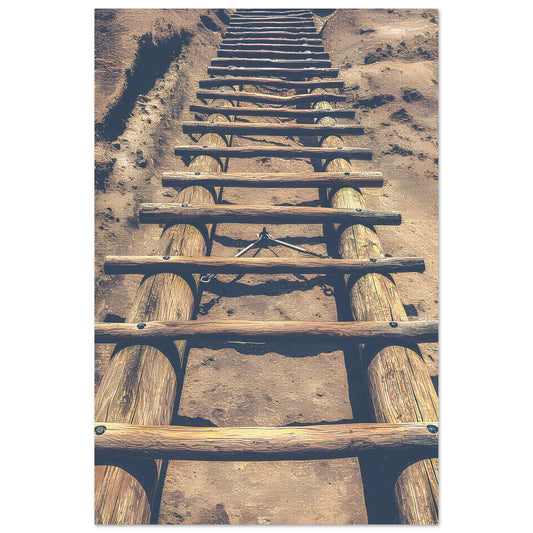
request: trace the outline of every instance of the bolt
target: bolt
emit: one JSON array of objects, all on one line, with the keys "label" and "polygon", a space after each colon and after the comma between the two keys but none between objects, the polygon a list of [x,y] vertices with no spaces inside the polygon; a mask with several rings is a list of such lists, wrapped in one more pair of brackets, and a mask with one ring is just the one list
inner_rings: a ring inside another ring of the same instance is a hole
[{"label": "bolt", "polygon": [[394,321],[390,321],[392,322],[389,322],[390,326],[394,328],[396,328],[398,325],[398,323]]},{"label": "bolt", "polygon": [[107,428],[105,426],[101,425],[95,427],[95,434],[97,435],[101,435],[105,432]]},{"label": "bolt", "polygon": [[344,148],[340,146],[337,147],[338,150],[342,150]]},{"label": "bolt", "polygon": [[163,260],[169,260],[170,258],[170,256],[163,256]]},{"label": "bolt", "polygon": [[193,173],[196,175],[200,175],[202,173],[198,172]]},{"label": "bolt", "polygon": [[144,323],[138,323],[137,326],[138,329],[144,329],[146,326],[146,324]]},{"label": "bolt", "polygon": [[349,176],[351,174],[349,172],[345,172],[344,174],[345,176]]},{"label": "bolt", "polygon": [[361,212],[363,210],[361,208],[357,208],[355,209],[357,212]]},{"label": "bolt", "polygon": [[377,259],[375,258],[370,258],[370,262],[376,263],[377,261]]},{"label": "bolt", "polygon": [[428,425],[427,428],[430,433],[434,434],[438,433],[438,427],[434,425]]}]

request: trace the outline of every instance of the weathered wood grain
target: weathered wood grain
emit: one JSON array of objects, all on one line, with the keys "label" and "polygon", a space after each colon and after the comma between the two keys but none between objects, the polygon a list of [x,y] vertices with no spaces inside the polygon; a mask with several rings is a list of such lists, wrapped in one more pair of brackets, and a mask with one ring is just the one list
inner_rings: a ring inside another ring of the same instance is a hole
[{"label": "weathered wood grain", "polygon": [[297,157],[312,157],[323,158],[340,157],[352,159],[372,160],[372,153],[370,149],[359,147],[344,147],[340,146],[334,147],[275,146],[252,146],[218,147],[203,145],[181,145],[174,148],[175,155],[195,156],[196,155],[208,155],[216,157],[229,157],[244,158],[261,157],[265,156],[270,157],[284,157],[288,158]]},{"label": "weathered wood grain", "polygon": [[324,48],[320,45],[311,44],[285,43],[268,43],[270,42],[260,43],[237,42],[235,43],[227,42],[220,45],[220,51],[231,50],[247,50],[270,51],[279,51],[319,53],[324,53]]},{"label": "weathered wood grain", "polygon": [[[216,112],[216,113],[237,116],[272,116],[294,118],[315,118],[323,116],[327,116],[325,110],[280,108],[239,107],[233,107],[230,109],[219,107],[194,104],[190,106],[190,111],[198,113],[208,114]],[[345,118],[349,118],[355,116],[355,110],[351,109],[337,109],[332,112],[333,116]]]},{"label": "weathered wood grain", "polygon": [[[393,343],[386,347],[370,343],[362,354],[373,412],[377,422],[388,423],[438,420],[438,399],[426,365],[420,355],[409,346]],[[434,524],[438,522],[438,459],[427,459],[415,463],[402,471],[395,484],[394,491],[400,522],[407,524]],[[405,310],[392,278],[376,273],[369,273],[355,279],[350,286],[349,298],[354,319],[360,321],[407,321]],[[343,230],[339,237],[339,252],[342,258],[360,259],[381,256],[383,252],[377,233],[371,227],[364,225],[352,225]],[[332,193],[330,206],[354,209],[365,209],[365,199],[360,191],[346,186]],[[324,168],[328,171],[350,171],[354,169],[347,160],[341,158],[330,161]],[[323,140],[321,146],[336,146],[343,141],[338,137],[332,136]],[[324,101],[315,105],[322,109],[331,109],[331,103]],[[334,123],[333,114],[330,118],[318,120],[330,124]],[[319,93],[323,89],[314,89]]]},{"label": "weathered wood grain", "polygon": [[285,68],[331,68],[331,61],[327,60],[310,58],[296,59],[242,58],[214,58],[210,61],[212,66],[225,66],[229,67],[233,66],[252,67]]},{"label": "weathered wood grain", "polygon": [[295,35],[291,38],[279,38],[263,36],[259,37],[255,37],[225,38],[221,45],[250,44],[259,44],[266,45],[270,44],[285,45],[304,45],[310,49],[312,44],[321,47],[323,42],[319,39],[308,38]]},{"label": "weathered wood grain", "polygon": [[295,224],[326,223],[358,223],[376,225],[401,225],[401,215],[397,212],[378,211],[365,209],[330,208],[301,206],[241,205],[211,205],[168,203],[147,203],[141,205],[139,213],[139,222],[144,223],[174,223],[178,222],[197,223],[257,223],[262,224],[273,223],[284,224],[291,223]]},{"label": "weathered wood grain", "polygon": [[[176,399],[177,384],[184,372],[183,359],[187,341],[177,341],[164,348],[150,345],[118,346],[110,360],[95,398],[95,419],[107,422],[146,424],[168,424],[171,420]],[[102,463],[95,466],[95,524],[146,524],[150,522],[152,502],[155,496],[161,463],[148,460],[137,460],[131,464]],[[128,322],[136,322],[158,320],[191,319],[194,310],[195,292],[187,280],[175,274],[163,273],[145,277],[137,292],[132,310],[126,317]],[[205,255],[209,246],[204,233],[192,225],[177,224],[164,229],[157,247],[156,253],[196,256]],[[176,202],[214,203],[213,192],[200,186],[186,187],[176,195]],[[203,155],[194,160],[188,168],[192,171],[218,172],[222,169],[217,159]],[[202,144],[225,146],[228,140],[216,134],[207,134],[201,138]],[[226,120],[225,116],[216,114],[207,118],[218,122]],[[218,107],[231,106],[231,100],[218,100]],[[207,226],[207,235],[211,234],[212,226]]]},{"label": "weathered wood grain", "polygon": [[410,342],[436,342],[438,338],[438,320],[420,321],[388,322],[333,322],[311,321],[253,321],[231,320],[212,322],[194,321],[177,321],[138,323],[95,323],[95,342],[102,343],[163,341],[199,338],[203,341],[215,340],[268,341],[339,342],[348,341],[362,343],[373,341]]},{"label": "weathered wood grain", "polygon": [[[209,90],[205,89],[201,89],[197,91],[197,97],[204,99],[211,99],[226,98],[235,101],[247,101],[257,103],[268,103],[292,105],[307,103],[317,102],[322,95],[303,94],[299,95],[283,96],[243,91],[236,91],[228,94],[224,91]],[[330,101],[346,101],[346,95],[330,94],[325,94],[322,99]]]},{"label": "weathered wood grain", "polygon": [[334,78],[338,76],[338,69],[328,68],[283,68],[279,67],[273,68],[232,67],[208,67],[207,72],[209,75],[220,76],[228,75],[235,76],[259,76],[257,77],[266,76],[296,78],[308,78],[316,76],[320,76]]},{"label": "weathered wood grain", "polygon": [[272,50],[227,48],[229,49],[220,49],[216,52],[218,57],[247,58],[245,57],[254,58],[287,59],[303,59],[307,58],[318,59],[329,59],[329,54],[325,52],[317,52],[308,50],[304,51],[294,51]]},{"label": "weathered wood grain", "polygon": [[342,124],[343,125],[326,126],[315,124],[259,123],[232,122],[214,123],[201,121],[187,121],[182,124],[183,131],[188,134],[197,133],[218,133],[226,135],[258,135],[281,136],[306,136],[336,134],[337,135],[364,135],[364,129],[358,126]]},{"label": "weathered wood grain", "polygon": [[274,274],[279,273],[343,273],[362,274],[370,272],[390,273],[403,272],[423,272],[425,267],[423,258],[385,258],[360,260],[327,258],[301,257],[296,258],[276,257],[214,257],[156,256],[106,256],[104,264],[104,270],[106,274],[152,274],[156,272],[185,273],[224,273],[229,274],[252,273]]},{"label": "weathered wood grain", "polygon": [[389,454],[436,455],[438,446],[438,434],[430,431],[427,423],[385,424],[330,424],[295,427],[199,427],[121,424],[102,422],[95,424],[95,445],[97,453],[116,454],[122,457],[126,456],[166,459],[211,460],[219,461],[320,459],[357,456],[370,453]]},{"label": "weathered wood grain", "polygon": [[285,29],[280,30],[258,32],[260,31],[227,31],[224,36],[224,41],[227,42],[232,39],[241,39],[245,40],[250,39],[265,39],[270,38],[302,41],[306,38],[312,41],[319,41],[318,36],[316,32],[308,31],[300,31],[294,33]]},{"label": "weathered wood grain", "polygon": [[383,174],[379,172],[360,172],[307,172],[289,173],[285,172],[267,173],[252,173],[254,172],[236,174],[224,173],[178,172],[164,172],[162,178],[162,184],[166,187],[179,187],[196,184],[206,187],[265,187],[296,188],[319,187],[323,186],[334,187],[344,186],[367,187],[383,187]]},{"label": "weathered wood grain", "polygon": [[203,88],[224,86],[231,85],[241,85],[248,84],[261,85],[280,88],[298,88],[307,89],[319,87],[326,88],[343,88],[343,80],[333,80],[335,79],[316,81],[306,81],[286,80],[273,78],[247,77],[234,77],[228,76],[228,77],[205,79],[199,81],[199,86]]},{"label": "weathered wood grain", "polygon": [[316,37],[318,36],[315,29],[314,24],[299,24],[295,26],[291,25],[274,25],[260,26],[240,25],[230,25],[227,29],[226,35],[234,34],[239,36],[242,35],[274,35],[297,34],[305,36]]}]

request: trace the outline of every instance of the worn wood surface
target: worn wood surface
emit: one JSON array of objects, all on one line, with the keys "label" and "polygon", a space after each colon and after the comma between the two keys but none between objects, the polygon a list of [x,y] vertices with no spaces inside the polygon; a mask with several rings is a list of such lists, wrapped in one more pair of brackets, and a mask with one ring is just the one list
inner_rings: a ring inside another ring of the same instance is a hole
[{"label": "worn wood surface", "polygon": [[331,208],[307,206],[237,205],[219,205],[181,204],[177,203],[150,203],[142,204],[139,213],[139,222],[144,223],[175,223],[179,221],[190,223],[217,223],[221,222],[232,223],[291,223],[295,224],[324,223],[352,223],[356,222],[379,225],[401,225],[401,213],[363,209]]},{"label": "worn wood surface", "polygon": [[247,14],[233,13],[230,18],[230,23],[236,22],[239,23],[246,22],[253,23],[258,22],[262,22],[291,21],[299,22],[300,21],[306,22],[312,20],[312,15],[309,13],[294,14],[290,14],[286,13],[281,15],[277,15],[273,14],[269,15],[256,16]]},{"label": "worn wood surface", "polygon": [[438,446],[438,434],[430,431],[427,423],[387,424],[330,424],[295,427],[199,427],[97,423],[95,425],[95,445],[97,453],[164,459],[214,460],[219,461],[320,459],[357,456],[370,453],[391,454],[436,455]]},{"label": "worn wood surface", "polygon": [[328,68],[284,68],[280,67],[268,68],[256,67],[258,68],[248,67],[231,67],[208,67],[207,72],[209,75],[220,76],[228,75],[235,76],[266,76],[294,78],[307,78],[315,76],[320,76],[334,78],[338,76],[338,69]]},{"label": "worn wood surface", "polygon": [[280,88],[309,89],[318,87],[327,88],[343,88],[343,80],[337,80],[305,81],[285,80],[273,78],[241,77],[236,78],[230,76],[225,78],[215,78],[200,80],[199,86],[203,88],[224,86],[227,85],[242,85],[250,83],[252,84]]},{"label": "worn wood surface", "polygon": [[228,66],[251,67],[285,68],[331,68],[331,61],[322,59],[309,58],[299,59],[287,59],[251,58],[233,58],[214,58],[210,61],[212,66]]},{"label": "worn wood surface", "polygon": [[304,45],[311,50],[311,45],[315,45],[322,48],[322,43],[320,39],[315,39],[299,37],[295,35],[292,39],[286,38],[279,38],[262,36],[258,37],[225,38],[221,46],[226,45],[247,44],[256,44],[267,45],[271,44],[282,45]]},{"label": "worn wood surface", "polygon": [[104,264],[105,274],[147,274],[157,272],[192,273],[225,273],[229,274],[250,273],[263,273],[267,274],[282,273],[352,273],[363,274],[369,272],[391,273],[400,272],[423,272],[425,267],[423,259],[419,258],[385,258],[360,260],[327,258],[301,257],[296,258],[276,257],[213,257],[157,256],[106,256]]},{"label": "worn wood surface", "polygon": [[265,39],[270,38],[290,40],[296,40],[301,42],[305,39],[308,39],[312,41],[319,41],[317,34],[314,32],[308,31],[304,32],[300,30],[294,33],[285,29],[279,29],[281,30],[259,32],[255,30],[251,31],[227,31],[224,36],[225,41],[236,39],[248,40],[249,39]]},{"label": "worn wood surface", "polygon": [[290,26],[280,25],[254,26],[252,27],[248,25],[230,25],[227,29],[226,35],[236,34],[237,35],[274,35],[297,34],[301,36],[318,37],[313,23],[309,24],[299,24],[296,26],[288,25]]},{"label": "worn wood surface", "polygon": [[[224,91],[209,90],[205,89],[201,89],[197,91],[197,96],[202,99],[211,99],[226,98],[235,101],[247,101],[257,103],[272,103],[277,104],[290,105],[317,102],[321,95],[306,94],[286,96],[273,95],[269,94],[243,91],[235,91],[229,94]],[[346,96],[335,94],[325,94],[322,99],[330,101],[346,101]]]},{"label": "worn wood surface", "polygon": [[[162,348],[149,345],[117,346],[103,377],[95,398],[95,419],[105,422],[114,422],[144,424],[169,424],[173,415],[178,382],[184,373],[183,360],[186,342],[179,341]],[[150,522],[152,502],[158,481],[161,464],[150,459],[133,463],[109,463],[97,464],[95,468],[95,524],[146,524]],[[196,294],[188,281],[176,274],[162,273],[145,277],[137,292],[132,310],[126,318],[128,322],[183,319],[188,321],[193,315]],[[162,254],[201,256],[206,254],[208,246],[205,234],[194,226],[179,224],[164,228],[156,252]],[[213,193],[206,188],[194,186],[185,188],[176,195],[176,202],[214,203]],[[217,172],[223,170],[215,158],[203,155],[194,160],[188,168],[192,171]],[[202,144],[224,146],[230,141],[216,134],[207,134],[201,138]],[[208,120],[223,121],[228,119],[221,115],[212,115]],[[216,104],[221,107],[232,105],[230,101],[220,99]],[[207,227],[207,235],[211,234],[211,226]]]},{"label": "worn wood surface", "polygon": [[228,147],[201,145],[181,145],[174,148],[175,155],[195,156],[196,155],[208,155],[216,157],[229,157],[246,158],[261,157],[265,156],[270,157],[309,157],[326,158],[337,157],[350,158],[364,160],[371,160],[372,154],[370,149],[359,147],[330,146],[320,147],[292,146],[242,146]]},{"label": "worn wood surface", "polygon": [[383,174],[379,172],[360,172],[342,172],[338,173],[330,172],[305,172],[289,173],[285,172],[265,173],[256,173],[252,172],[235,174],[231,173],[176,172],[164,172],[162,178],[162,184],[166,187],[177,187],[197,184],[202,186],[247,187],[301,188],[326,186],[330,187],[347,186],[365,187],[374,188],[383,186]]},{"label": "worn wood surface", "polygon": [[[384,347],[370,343],[362,353],[372,407],[377,422],[388,423],[438,420],[438,399],[427,368],[421,356],[410,346],[394,343]],[[427,459],[415,463],[402,471],[395,484],[394,491],[400,522],[408,524],[434,524],[438,522],[438,459]],[[407,321],[406,312],[392,278],[381,274],[369,273],[354,280],[350,287],[349,298],[354,319],[361,321]],[[342,258],[360,259],[380,256],[383,252],[377,233],[368,225],[352,225],[343,230],[339,237],[339,252]],[[346,187],[335,191],[331,197],[331,207],[365,209],[365,198],[359,190]],[[326,171],[351,171],[354,167],[345,159],[334,159],[325,166]],[[342,142],[339,137],[333,136],[323,140],[321,146],[337,146]],[[323,109],[331,109],[331,103],[324,101],[315,105]],[[330,125],[334,118],[324,119]]]},{"label": "worn wood surface", "polygon": [[399,322],[334,322],[312,321],[253,321],[231,320],[211,322],[194,321],[177,321],[138,323],[95,323],[95,342],[100,343],[164,341],[182,339],[199,339],[203,342],[211,340],[280,341],[326,342],[345,341],[363,343],[371,341],[414,342],[436,342],[438,338],[438,320]]},{"label": "worn wood surface", "polygon": [[322,45],[318,45],[291,43],[279,43],[279,44],[264,42],[266,43],[251,43],[241,42],[231,43],[223,42],[220,46],[220,51],[231,50],[245,50],[268,51],[275,51],[282,52],[286,51],[291,52],[318,53],[323,53],[324,49]]},{"label": "worn wood surface", "polygon": [[252,50],[233,48],[234,49],[219,49],[216,56],[220,57],[245,58],[245,57],[256,58],[285,59],[303,59],[307,58],[320,59],[329,59],[329,54],[325,52],[315,52],[307,50],[305,51],[293,51],[250,49]]},{"label": "worn wood surface", "polygon": [[336,134],[339,135],[362,135],[365,133],[362,127],[346,124],[329,126],[316,124],[260,123],[230,122],[213,123],[204,121],[186,121],[182,126],[184,133],[217,133],[227,135],[258,135],[281,136],[306,136]]},{"label": "worn wood surface", "polygon": [[255,107],[234,107],[230,109],[226,109],[222,107],[192,104],[190,107],[190,111],[198,113],[209,114],[215,113],[239,116],[272,116],[292,118],[315,118],[323,116],[329,116],[332,114],[337,117],[348,118],[355,116],[355,109],[337,109],[329,115],[325,114],[324,110],[281,108],[263,107],[265,108]]}]

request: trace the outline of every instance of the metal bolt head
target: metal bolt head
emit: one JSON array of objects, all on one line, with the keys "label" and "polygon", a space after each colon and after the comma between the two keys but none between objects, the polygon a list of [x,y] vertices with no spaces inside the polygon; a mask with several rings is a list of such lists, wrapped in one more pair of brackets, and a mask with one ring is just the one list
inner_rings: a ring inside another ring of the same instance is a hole
[{"label": "metal bolt head", "polygon": [[389,322],[390,326],[394,328],[396,328],[398,325],[398,323],[394,321],[390,321],[392,322]]},{"label": "metal bolt head", "polygon": [[196,175],[200,175],[202,173],[198,172],[193,173]]},{"label": "metal bolt head", "polygon": [[344,172],[345,177],[346,176],[349,176],[351,174],[348,172]]},{"label": "metal bolt head", "polygon": [[357,208],[355,209],[357,212],[361,212],[363,210],[361,208]]},{"label": "metal bolt head", "polygon": [[137,328],[141,330],[145,328],[146,326],[146,324],[144,323],[138,323],[137,326]]},{"label": "metal bolt head", "polygon": [[375,258],[370,258],[370,260],[369,258],[370,262],[375,263],[377,262],[377,259]]},{"label": "metal bolt head", "polygon": [[170,258],[170,256],[163,256],[163,260],[169,260]]},{"label": "metal bolt head", "polygon": [[96,435],[100,435],[104,434],[107,428],[105,426],[101,425],[97,426],[96,426],[94,431]]},{"label": "metal bolt head", "polygon": [[433,434],[437,434],[438,432],[438,427],[430,424],[430,425],[427,426],[427,430],[431,433]]}]

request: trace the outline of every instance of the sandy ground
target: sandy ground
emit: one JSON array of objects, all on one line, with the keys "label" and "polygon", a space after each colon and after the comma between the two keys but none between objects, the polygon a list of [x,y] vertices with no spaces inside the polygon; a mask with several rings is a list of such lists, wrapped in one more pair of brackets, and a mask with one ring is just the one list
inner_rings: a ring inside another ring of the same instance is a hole
[{"label": "sandy ground", "polygon": [[[96,251],[96,320],[121,321],[132,302],[140,276],[105,276],[102,269],[104,255],[152,254],[161,230],[157,225],[138,225],[136,216],[141,201],[171,201],[176,191],[160,187],[161,172],[186,168],[182,160],[173,155],[172,145],[193,143],[180,129],[181,122],[194,119],[187,106],[196,100],[195,92],[220,42],[226,14],[212,10],[100,10],[96,22]],[[409,317],[432,318],[438,315],[438,191],[437,104],[438,100],[437,13],[431,10],[339,10],[316,19],[325,47],[346,85],[347,104],[357,109],[356,119],[369,133],[363,137],[346,137],[346,144],[372,147],[375,156],[370,168],[383,171],[387,180],[383,190],[364,190],[370,208],[401,211],[403,226],[378,230],[386,254],[425,257],[427,273],[394,276]],[[336,346],[221,343],[216,345],[191,345],[182,395],[175,418],[176,422],[223,426],[280,425],[368,419],[365,391],[355,352],[341,350]],[[169,463],[157,523],[306,524],[343,524],[394,521],[393,510],[382,483],[377,466],[354,458],[330,461],[229,463],[181,461]],[[345,316],[341,280],[327,276],[218,276],[203,291],[196,319],[337,320]],[[321,205],[317,190],[252,190],[227,188],[221,200],[235,204]],[[256,238],[261,226],[220,224],[213,241],[212,255],[230,256]],[[335,253],[324,244],[322,225],[281,225],[267,227],[273,236],[321,253]],[[271,171],[311,169],[309,162],[262,158],[255,160],[231,160],[227,171]],[[295,144],[298,140],[270,137],[234,137],[233,146],[272,143]],[[99,383],[111,353],[111,346],[99,345],[96,352],[95,386]],[[436,344],[420,346],[436,385],[438,377]],[[295,256],[299,253],[278,246],[272,250],[281,256]],[[147,58],[158,67],[148,72],[142,70]]]}]

